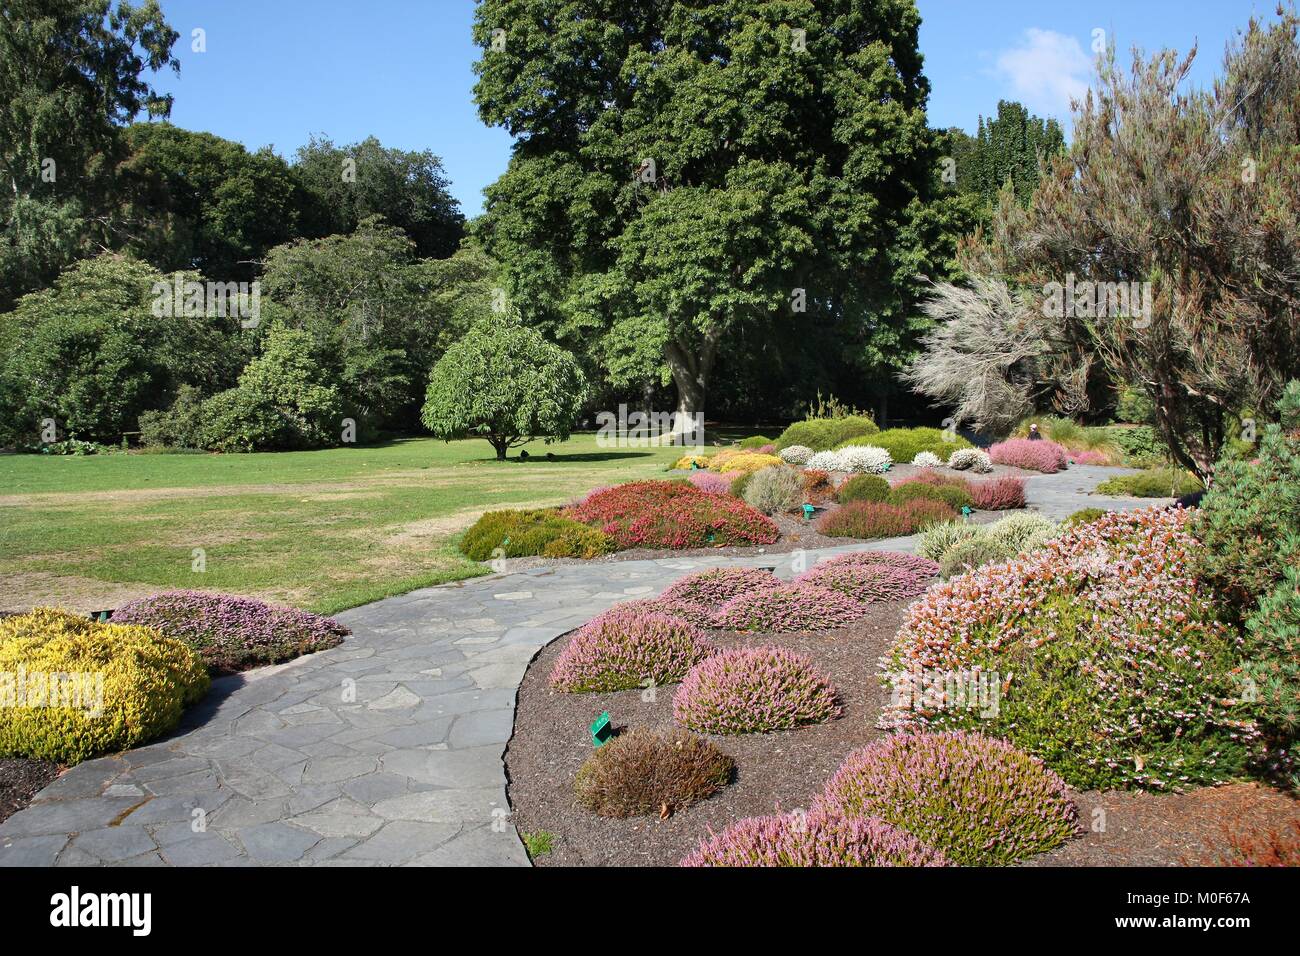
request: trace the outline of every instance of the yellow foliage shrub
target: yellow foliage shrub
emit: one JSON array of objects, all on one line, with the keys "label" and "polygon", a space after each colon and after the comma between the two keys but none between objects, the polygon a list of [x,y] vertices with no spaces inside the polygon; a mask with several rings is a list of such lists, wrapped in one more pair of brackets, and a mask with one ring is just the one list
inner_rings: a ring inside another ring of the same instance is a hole
[{"label": "yellow foliage shrub", "polygon": [[721,464],[716,470],[723,474],[739,475],[744,474],[752,474],[766,467],[785,464],[780,458],[774,455],[750,453],[732,456]]},{"label": "yellow foliage shrub", "polygon": [[39,758],[69,765],[102,753],[118,751],[142,744],[174,728],[185,707],[201,699],[211,686],[208,671],[200,656],[185,644],[147,626],[104,623],[51,608],[39,608],[25,614],[0,619],[0,755]]},{"label": "yellow foliage shrub", "polygon": [[686,455],[676,461],[673,466],[673,469],[682,469],[689,470],[694,462],[698,468],[704,469],[709,468],[711,463],[711,457],[702,455]]}]

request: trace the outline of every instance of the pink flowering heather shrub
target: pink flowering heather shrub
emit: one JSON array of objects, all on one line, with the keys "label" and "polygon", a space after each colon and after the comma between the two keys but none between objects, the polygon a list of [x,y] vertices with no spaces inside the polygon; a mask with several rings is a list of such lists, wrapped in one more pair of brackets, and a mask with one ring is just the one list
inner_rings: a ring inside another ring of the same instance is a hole
[{"label": "pink flowering heather shrub", "polygon": [[1026,504],[1024,479],[1008,476],[1001,477],[973,483],[972,488],[972,505],[979,510],[1003,510],[1023,508]]},{"label": "pink flowering heather shrub", "polygon": [[608,692],[637,688],[647,681],[663,684],[677,682],[698,662],[714,651],[714,646],[696,627],[679,618],[641,608],[620,607],[612,609],[592,620],[574,635],[557,659],[550,676],[551,687],[564,692]]},{"label": "pink flowering heather shrub", "polygon": [[661,597],[640,599],[620,603],[616,607],[626,610],[635,610],[663,614],[680,619],[698,628],[714,628],[713,618],[716,608],[682,600],[666,600]]},{"label": "pink flowering heather shrub", "polygon": [[697,470],[690,473],[687,479],[692,485],[709,494],[728,494],[731,484],[731,479],[718,473],[702,470]]},{"label": "pink flowering heather shrub", "polygon": [[1069,452],[1069,458],[1072,463],[1080,465],[1108,465],[1112,464],[1111,457],[1104,452],[1099,450],[1086,449]]},{"label": "pink flowering heather shrub", "polygon": [[717,608],[733,598],[751,592],[776,588],[781,582],[768,570],[763,568],[723,567],[697,572],[681,578],[664,591],[659,600],[670,603],[680,601]]},{"label": "pink flowering heather shrub", "polygon": [[682,681],[673,699],[674,718],[677,723],[701,733],[720,734],[765,733],[819,723],[839,716],[841,712],[834,689],[827,678],[815,669],[808,658],[779,647],[767,646],[724,650],[695,665]]},{"label": "pink flowering heather shrub", "polygon": [[930,867],[951,865],[942,853],[924,846],[911,834],[876,819],[860,819],[815,812],[745,818],[729,826],[720,834],[714,834],[680,862],[683,867]]},{"label": "pink flowering heather shrub", "polygon": [[1025,438],[1011,438],[1006,441],[992,445],[988,450],[989,456],[994,463],[1047,473],[1053,473],[1067,468],[1067,451],[1061,446],[1046,439],[1032,440]]},{"label": "pink flowering heather shrub", "polygon": [[761,446],[756,450],[757,454],[766,455],[773,455],[777,454],[776,444],[768,443]]},{"label": "pink flowering heather shrub", "polygon": [[714,617],[715,626],[723,629],[747,632],[790,632],[845,627],[860,619],[868,610],[864,604],[835,590],[804,583],[791,583],[739,595],[718,609]]},{"label": "pink flowering heather shrub", "polygon": [[871,603],[904,599],[923,593],[930,583],[930,579],[902,569],[880,564],[837,564],[822,562],[795,578],[795,584],[824,588],[841,593],[858,602]]},{"label": "pink flowering heather shrub", "polygon": [[[1259,736],[1234,676],[1241,659],[1241,637],[1217,622],[1213,605],[1192,576],[1188,563],[1199,546],[1188,530],[1188,513],[1181,508],[1110,513],[1010,560],[986,566],[933,587],[909,608],[909,615],[882,667],[895,690],[881,725],[912,729],[976,728],[1001,737],[1041,759],[1078,789],[1142,788],[1175,791],[1232,779],[1245,770]],[[977,673],[995,677],[996,698],[971,708],[937,676]]]},{"label": "pink flowering heather shrub", "polygon": [[823,566],[853,565],[851,566],[882,565],[895,569],[907,571],[926,583],[940,572],[938,563],[923,557],[903,552],[880,550],[866,550],[842,554],[818,563]]},{"label": "pink flowering heather shrub", "polygon": [[852,818],[876,818],[907,831],[958,865],[1007,865],[1061,845],[1078,834],[1077,808],[1069,797],[1064,781],[1040,762],[1003,741],[972,733],[891,734],[849,755],[827,785],[815,809]]},{"label": "pink flowering heather shrub", "polygon": [[597,528],[612,538],[620,549],[643,547],[677,549],[714,546],[742,546],[772,544],[780,536],[777,526],[768,518],[744,503],[726,495],[710,494],[686,481],[649,481],[628,482],[590,495],[581,503],[562,510],[564,516]]},{"label": "pink flowering heather shrub", "polygon": [[288,660],[337,645],[351,631],[331,619],[293,608],[272,605],[250,598],[185,590],[168,592],[129,603],[113,612],[112,623],[148,625],[157,628],[167,637],[182,641],[198,652],[211,671],[232,672]]}]

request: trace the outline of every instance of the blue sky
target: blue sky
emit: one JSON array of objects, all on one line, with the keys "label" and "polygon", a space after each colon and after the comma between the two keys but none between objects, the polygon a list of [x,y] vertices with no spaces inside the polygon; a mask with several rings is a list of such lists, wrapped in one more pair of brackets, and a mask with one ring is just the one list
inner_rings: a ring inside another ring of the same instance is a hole
[{"label": "blue sky", "polygon": [[[505,169],[511,139],[501,130],[484,127],[471,100],[477,49],[470,41],[471,0],[233,0],[160,0],[166,16],[182,36],[176,47],[182,74],[157,77],[157,86],[176,95],[172,121],[186,128],[209,131],[254,148],[269,144],[288,157],[313,134],[327,134],[338,144],[376,135],[386,146],[432,150],[442,157],[455,194],[468,216],[481,212],[481,191]],[[921,48],[931,86],[931,124],[974,129],[979,115],[993,113],[999,98],[1018,99],[1040,114],[1068,118],[1068,98],[1089,83],[1093,30],[1103,29],[1122,49],[1201,46],[1192,80],[1205,85],[1215,75],[1226,41],[1255,13],[1270,14],[1276,0],[918,0],[922,15]],[[193,52],[192,30],[205,30],[206,52]]]}]

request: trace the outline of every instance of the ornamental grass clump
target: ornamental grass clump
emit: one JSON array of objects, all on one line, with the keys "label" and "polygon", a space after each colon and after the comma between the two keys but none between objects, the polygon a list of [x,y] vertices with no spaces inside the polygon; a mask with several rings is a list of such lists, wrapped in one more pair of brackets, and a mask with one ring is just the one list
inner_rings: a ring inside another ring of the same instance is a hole
[{"label": "ornamental grass clump", "polygon": [[251,598],[182,590],[169,592],[128,603],[113,613],[113,623],[138,624],[155,627],[168,637],[180,640],[197,652],[214,672],[231,672],[284,661],[338,645],[351,631],[334,620],[294,608],[268,604]]},{"label": "ornamental grass clump", "polygon": [[735,769],[734,761],[714,744],[688,731],[673,729],[660,733],[641,726],[614,737],[593,753],[581,766],[575,778],[574,789],[578,802],[588,810],[605,817],[625,817],[653,814],[665,816],[707,798],[729,784]]},{"label": "ornamental grass clump", "polygon": [[136,624],[106,623],[50,608],[38,608],[28,613],[0,618],[0,755],[45,760],[71,765],[100,754],[126,750],[145,743],[175,728],[185,708],[201,699],[211,686],[208,670],[197,653],[181,641],[164,636],[158,629]]},{"label": "ornamental grass clump", "polygon": [[618,548],[653,548],[680,549],[704,547],[764,545],[774,543],[780,535],[776,525],[768,518],[742,502],[727,496],[707,493],[686,481],[633,481],[592,493],[582,502],[561,512],[565,517],[594,527],[612,539]]},{"label": "ornamental grass clump", "polygon": [[838,628],[850,625],[865,615],[868,609],[860,602],[837,591],[797,582],[742,594],[723,605],[714,616],[715,626],[722,629],[744,632],[792,632]]},{"label": "ornamental grass clump", "polygon": [[680,862],[682,867],[931,867],[952,865],[942,853],[924,845],[909,833],[877,819],[860,819],[815,812],[745,818],[729,826],[721,834],[713,834]]},{"label": "ornamental grass clump", "polygon": [[1067,468],[1067,451],[1059,445],[1045,439],[1033,440],[1026,438],[1014,438],[992,445],[987,451],[993,463],[1046,473],[1054,473]]},{"label": "ornamental grass clump", "polygon": [[1008,476],[1001,477],[973,483],[971,487],[971,496],[974,507],[979,510],[1005,510],[1023,508],[1026,504],[1024,479]]},{"label": "ornamental grass clump", "polygon": [[876,818],[907,831],[958,865],[1008,865],[1059,846],[1079,834],[1077,807],[1069,797],[1064,781],[1037,760],[1003,741],[973,733],[891,734],[849,755],[827,785],[815,809],[858,819]]},{"label": "ornamental grass clump", "polygon": [[740,595],[777,588],[781,582],[769,571],[762,568],[724,567],[697,572],[683,577],[664,591],[658,600],[669,604],[684,602],[717,609],[730,600]]},{"label": "ornamental grass clump", "polygon": [[828,589],[842,594],[856,601],[866,604],[905,599],[923,593],[930,583],[930,578],[920,576],[910,571],[881,564],[838,564],[823,561],[794,579],[796,584]]},{"label": "ornamental grass clump", "polygon": [[550,675],[550,684],[556,690],[572,693],[621,691],[640,687],[649,682],[659,685],[677,682],[698,662],[713,652],[715,647],[698,628],[680,618],[642,608],[615,607],[594,619],[576,632],[557,659]]},{"label": "ornamental grass clump", "polygon": [[[976,729],[999,736],[1039,758],[1078,789],[1139,788],[1169,792],[1229,780],[1244,773],[1259,740],[1250,703],[1241,699],[1242,638],[1217,621],[1215,606],[1190,573],[1190,562],[1201,546],[1188,531],[1188,513],[1181,509],[1150,509],[1112,514],[1066,531],[1037,549],[934,586],[908,609],[908,618],[882,665],[895,696],[882,715],[882,726],[915,730]],[[996,706],[975,710],[933,687],[932,674],[1000,674]]]},{"label": "ornamental grass clump", "polygon": [[881,502],[854,501],[824,515],[817,522],[817,530],[826,536],[865,539],[885,538],[909,535],[939,522],[954,520],[957,514],[945,502],[920,499],[914,499],[898,505]]},{"label": "ornamental grass clump", "polygon": [[768,732],[791,729],[823,722],[839,716],[841,712],[836,693],[828,678],[816,670],[808,658],[780,647],[726,649],[706,659],[691,669],[673,697],[674,720],[679,724],[697,732],[722,735]]}]

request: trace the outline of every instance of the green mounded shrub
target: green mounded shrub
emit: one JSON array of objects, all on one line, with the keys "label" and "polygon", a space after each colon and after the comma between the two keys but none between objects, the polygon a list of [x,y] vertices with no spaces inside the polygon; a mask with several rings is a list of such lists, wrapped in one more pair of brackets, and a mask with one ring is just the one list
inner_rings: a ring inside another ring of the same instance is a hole
[{"label": "green mounded shrub", "polygon": [[768,445],[772,445],[776,443],[774,439],[761,435],[757,435],[744,438],[738,442],[738,448],[748,450],[756,450]]},{"label": "green mounded shrub", "polygon": [[688,731],[674,728],[662,734],[641,726],[614,737],[594,752],[577,771],[574,787],[578,802],[592,812],[605,817],[624,817],[675,812],[707,798],[729,783],[735,770],[734,761],[712,743]]},{"label": "green mounded shrub", "polygon": [[768,515],[788,512],[799,507],[803,502],[804,495],[803,476],[799,470],[783,465],[767,467],[752,473],[750,479],[743,487],[741,496],[747,504]]},{"label": "green mounded shrub", "polygon": [[1095,493],[1104,495],[1151,498],[1178,497],[1204,489],[1202,483],[1192,475],[1175,468],[1156,468],[1132,474],[1115,476],[1100,483],[1095,489]]},{"label": "green mounded shrub", "polygon": [[753,472],[742,472],[732,479],[728,492],[731,496],[743,500],[745,490],[755,473]]},{"label": "green mounded shrub", "polygon": [[1153,400],[1141,389],[1126,385],[1119,389],[1116,405],[1115,418],[1121,422],[1141,425],[1150,424],[1154,419],[1155,409]]},{"label": "green mounded shrub", "polygon": [[960,521],[949,521],[932,525],[919,533],[916,552],[920,556],[936,562],[941,562],[944,556],[959,543],[984,536],[983,526]]},{"label": "green mounded shrub", "polygon": [[[879,431],[873,420],[866,415],[848,415],[843,417],[812,419],[794,423],[785,429],[776,441],[777,450],[796,445],[807,446],[814,451],[829,451],[842,444],[853,443],[846,440],[855,437],[871,436]],[[856,444],[872,444],[864,441]]]},{"label": "green mounded shrub", "polygon": [[992,540],[986,535],[983,534],[956,542],[939,559],[941,577],[946,580],[956,575],[965,573],[985,565],[1005,560],[1015,553],[999,542]]},{"label": "green mounded shrub", "polygon": [[1063,530],[1067,530],[1083,524],[1087,524],[1102,517],[1108,513],[1106,509],[1096,508],[1085,508],[1077,511],[1068,516],[1062,524]]},{"label": "green mounded shrub", "polygon": [[890,491],[890,486],[887,480],[877,475],[863,474],[852,477],[839,486],[836,492],[836,498],[839,503],[844,504],[853,501],[861,501],[880,502],[886,500]]},{"label": "green mounded shrub", "polygon": [[614,551],[614,541],[599,530],[562,516],[554,509],[504,510],[484,513],[465,533],[460,543],[460,551],[473,560],[484,561],[494,557],[518,557],[539,555],[549,557],[568,557],[589,559]]},{"label": "green mounded shrub", "polygon": [[1007,548],[1010,556],[1025,550],[1032,550],[1043,545],[1049,540],[1059,535],[1061,530],[1058,524],[1045,516],[1034,512],[1023,512],[1005,516],[993,524],[982,526],[985,534],[990,540]]},{"label": "green mounded shrub", "polygon": [[918,543],[918,555],[940,562],[940,573],[946,579],[954,575],[992,562],[1008,560],[1020,552],[1036,549],[1061,532],[1056,522],[1036,513],[1028,512],[1008,516],[990,525],[978,525],[956,522],[933,526],[922,533]]},{"label": "green mounded shrub", "polygon": [[183,385],[171,407],[165,410],[147,411],[140,414],[139,419],[140,438],[143,445],[157,448],[172,448],[203,449],[206,445],[206,414],[204,410],[204,396],[201,390],[193,386]]},{"label": "green mounded shrub", "polygon": [[889,452],[894,462],[909,463],[921,452],[930,452],[945,462],[953,451],[973,447],[970,442],[958,435],[931,427],[885,429],[870,435],[870,440],[857,441],[855,436],[840,444],[868,444],[884,449]]},{"label": "green mounded shrub", "polygon": [[1167,447],[1161,439],[1155,429],[1147,425],[1138,425],[1133,427],[1109,426],[1104,429],[1108,437],[1120,451],[1122,465],[1129,467],[1149,468],[1167,464],[1169,459]]},{"label": "green mounded shrub", "polygon": [[889,503],[898,505],[916,499],[924,499],[943,502],[956,511],[972,506],[972,498],[970,492],[965,488],[952,485],[915,481],[906,481],[894,486],[890,491],[886,499]]},{"label": "green mounded shrub", "polygon": [[28,613],[0,619],[0,754],[74,764],[99,754],[120,751],[146,743],[177,726],[184,708],[203,698],[210,686],[208,669],[197,653],[180,641],[168,638],[149,626],[104,623],[50,608],[38,608]]},{"label": "green mounded shrub", "polygon": [[1290,563],[1276,587],[1263,598],[1245,625],[1244,674],[1251,682],[1257,715],[1264,725],[1271,748],[1285,755],[1281,768],[1292,787],[1300,786],[1300,778],[1295,757],[1291,755],[1300,732],[1300,563],[1300,539],[1286,549]]}]

